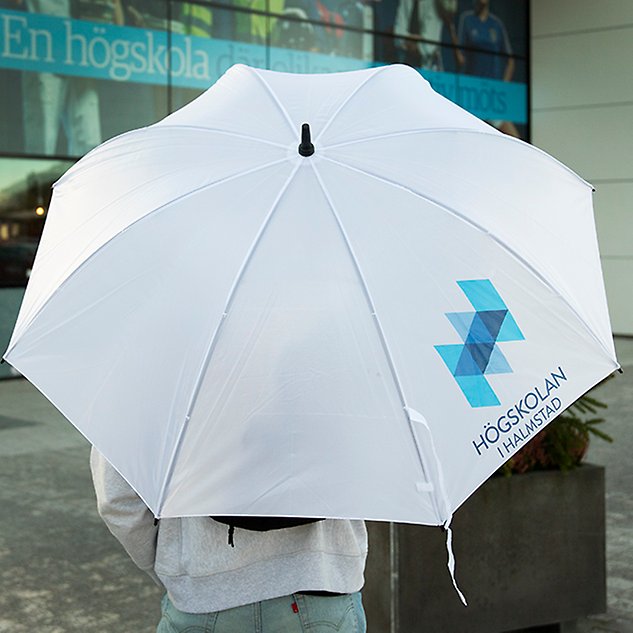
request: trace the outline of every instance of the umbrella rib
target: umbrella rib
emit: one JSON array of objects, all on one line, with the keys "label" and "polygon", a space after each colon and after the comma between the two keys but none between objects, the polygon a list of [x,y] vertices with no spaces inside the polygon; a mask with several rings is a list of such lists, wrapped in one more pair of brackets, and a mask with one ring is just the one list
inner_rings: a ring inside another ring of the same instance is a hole
[{"label": "umbrella rib", "polygon": [[156,125],[156,129],[180,129],[211,132],[258,142],[280,148],[286,149],[288,145],[254,136],[222,129],[202,126],[184,125]]},{"label": "umbrella rib", "polygon": [[388,138],[417,134],[427,133],[466,132],[471,132],[493,136],[498,135],[492,132],[477,130],[470,130],[463,128],[412,128],[410,129],[395,131],[357,138],[328,145],[326,149],[337,149],[341,147]]},{"label": "umbrella rib", "polygon": [[297,162],[291,173],[274,200],[267,215],[263,221],[236,275],[228,294],[221,317],[211,337],[196,379],[183,422],[180,429],[169,461],[168,466],[159,495],[157,517],[160,517],[164,503],[165,492],[171,481],[180,448],[201,388],[204,376],[213,356],[222,326],[225,321],[244,273],[261,241],[261,239],[277,209],[281,200],[301,166],[301,162]]},{"label": "umbrella rib", "polygon": [[325,124],[315,139],[315,144],[317,143],[342,110],[361,89],[372,79],[385,70],[390,66],[383,66],[378,68],[372,73],[350,93],[347,97],[338,107]]},{"label": "umbrella rib", "polygon": [[[374,321],[378,334],[403,410],[404,415],[407,419],[409,427],[420,464],[425,482],[430,482],[428,473],[431,471],[426,467],[421,448],[414,430],[411,418],[409,414],[410,407],[408,406],[400,378],[394,363],[393,356],[367,283],[364,276],[358,259],[334,203],[316,166],[312,164],[314,172],[344,241],[355,268]],[[438,517],[442,517],[434,495],[432,499]]]},{"label": "umbrella rib", "polygon": [[177,130],[182,129],[186,130],[211,132],[258,142],[279,148],[286,149],[287,145],[268,140],[262,138],[221,129],[202,126],[184,125],[170,125],[154,124],[154,125],[125,132],[106,141],[89,152],[78,162],[62,175],[58,180],[53,183],[52,187],[55,188],[84,169],[87,157],[101,150],[105,147],[138,135],[146,133],[148,129],[155,130]]},{"label": "umbrella rib", "polygon": [[264,87],[284,117],[293,133],[296,133],[295,125],[288,112],[279,99],[276,94],[270,86],[259,73],[258,73],[252,68],[248,66],[244,66],[250,73],[251,75],[255,76]]},{"label": "umbrella rib", "polygon": [[[102,244],[94,251],[73,270],[63,280],[55,290],[41,305],[37,307],[33,314],[28,316],[28,320],[22,325],[21,334],[26,331],[54,296],[59,288],[69,282],[85,265],[89,261],[93,258],[114,239],[127,231],[138,223],[150,217],[159,212],[171,207],[172,205],[185,198],[199,193],[203,191],[225,183],[237,178],[253,173],[281,163],[287,162],[287,158],[283,158],[252,168],[248,169],[207,184],[201,186],[178,196],[156,208],[149,211],[144,215],[138,218],[110,237],[107,241]],[[18,336],[3,354],[5,358],[13,351],[19,340]]]},{"label": "umbrella rib", "polygon": [[403,130],[365,137],[328,145],[327,148],[329,150],[362,143],[402,136],[406,136],[418,134],[434,134],[438,133],[443,134],[448,133],[482,135],[493,138],[496,138],[505,143],[514,143],[526,146],[529,150],[540,154],[575,177],[587,186],[593,189],[593,186],[568,166],[546,152],[535,146],[525,142],[521,139],[493,131],[492,127],[491,131],[460,128],[416,128],[418,129]]},{"label": "umbrella rib", "polygon": [[593,339],[611,360],[612,354],[598,337],[593,330],[572,304],[559,292],[555,288],[547,278],[527,260],[488,229],[480,224],[474,221],[456,209],[436,199],[390,179],[326,156],[322,156],[322,159],[393,187],[398,188],[435,205],[479,231],[489,236],[499,247],[517,260],[548,288],[551,292],[562,299],[565,304],[582,324]]}]

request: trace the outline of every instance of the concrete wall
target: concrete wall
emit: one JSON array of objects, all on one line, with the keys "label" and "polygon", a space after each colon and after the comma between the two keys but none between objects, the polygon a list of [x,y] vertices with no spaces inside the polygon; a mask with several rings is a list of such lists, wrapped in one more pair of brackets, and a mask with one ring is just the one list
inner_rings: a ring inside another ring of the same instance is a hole
[{"label": "concrete wall", "polygon": [[633,163],[631,159],[633,142],[633,0],[531,0],[532,105],[532,142],[568,165],[596,187],[595,206],[597,227],[613,331],[618,334],[633,334]]}]

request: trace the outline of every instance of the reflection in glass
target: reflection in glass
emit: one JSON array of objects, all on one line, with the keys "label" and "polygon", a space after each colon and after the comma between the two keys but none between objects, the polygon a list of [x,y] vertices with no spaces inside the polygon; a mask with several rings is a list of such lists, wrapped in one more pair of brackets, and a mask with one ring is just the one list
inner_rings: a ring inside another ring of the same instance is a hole
[{"label": "reflection in glass", "polygon": [[[305,36],[291,36],[289,32],[287,37],[281,37],[277,40],[279,45],[270,48],[270,68],[275,71],[302,73],[321,73],[338,72],[370,67],[373,63],[371,57],[363,55],[363,33],[344,32],[340,41],[332,41],[326,31],[326,27],[310,24]],[[292,27],[294,33],[298,27],[298,23],[293,20]],[[366,43],[370,50],[373,46],[373,39]],[[284,19],[280,18],[278,24],[283,27]],[[286,35],[285,28],[280,34]]]},{"label": "reflection in glass", "polygon": [[303,9],[295,8],[288,8],[283,13],[281,17],[275,19],[274,28],[270,30],[272,31],[271,42],[272,46],[277,47],[316,52],[320,49],[318,47],[317,28],[312,23],[308,22],[308,17],[306,13]]},{"label": "reflection in glass", "polygon": [[[286,14],[278,18],[271,32],[270,69],[286,72],[312,73],[335,72],[365,68],[373,65],[374,51],[374,36],[370,33],[318,25],[307,21],[300,13],[288,10]],[[371,22],[371,11],[365,6],[366,15],[361,15],[362,19]]]},{"label": "reflection in glass", "polygon": [[373,58],[373,37],[360,31],[369,31],[373,29],[373,15],[370,3],[366,3],[349,0],[321,0],[316,2],[318,17],[326,26],[317,28],[319,51],[323,53],[351,57],[368,61]]},{"label": "reflection in glass", "polygon": [[19,159],[0,159],[0,287],[13,287],[26,286],[50,201],[53,184],[73,163],[58,161]]},{"label": "reflection in glass", "polygon": [[283,9],[284,0],[273,1],[270,8],[266,0],[228,0],[224,3],[231,6],[226,8],[217,7],[218,1],[208,5],[200,3],[184,2],[173,0],[171,4],[172,28],[173,32],[194,36],[243,42],[267,44],[270,29],[267,16],[257,14],[252,11],[264,12],[271,11],[276,8]]}]

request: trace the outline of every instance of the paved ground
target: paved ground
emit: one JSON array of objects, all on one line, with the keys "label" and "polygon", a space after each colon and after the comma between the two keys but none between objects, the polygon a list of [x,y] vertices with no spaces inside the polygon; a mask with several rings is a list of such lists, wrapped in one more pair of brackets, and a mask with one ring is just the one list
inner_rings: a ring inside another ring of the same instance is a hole
[{"label": "paved ground", "polygon": [[607,508],[608,612],[604,615],[593,617],[579,624],[578,630],[584,633],[612,632],[617,633],[633,633],[633,339],[616,339],[616,348],[624,373],[616,376],[595,390],[595,396],[609,404],[604,416],[607,420],[603,427],[615,439],[611,445],[598,440],[592,443],[588,457],[590,461],[606,466]]},{"label": "paved ground", "polygon": [[[120,633],[151,633],[158,617],[159,592],[148,579],[131,564],[101,523],[96,513],[88,470],[88,446],[82,438],[33,387],[23,380],[0,381],[0,633],[102,633],[109,631]],[[626,372],[598,388],[597,396],[609,403],[605,428],[615,439],[613,445],[595,441],[590,450],[590,460],[607,466],[608,579],[608,613],[565,626],[564,630],[582,633],[633,633],[633,472],[631,468],[633,451],[633,340],[619,339],[617,343],[620,360]]]}]

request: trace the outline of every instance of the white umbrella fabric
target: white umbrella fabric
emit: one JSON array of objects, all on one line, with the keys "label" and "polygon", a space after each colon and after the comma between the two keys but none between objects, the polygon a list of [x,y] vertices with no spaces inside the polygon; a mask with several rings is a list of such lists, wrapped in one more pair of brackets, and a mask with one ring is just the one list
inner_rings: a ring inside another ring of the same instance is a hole
[{"label": "white umbrella fabric", "polygon": [[416,71],[400,65],[326,75],[292,75],[237,65],[195,101],[156,124],[121,135],[88,153],[57,182],[34,268],[5,358],[43,392],[132,485],[156,516],[256,515],[355,518],[441,525],[481,483],[558,413],[617,368],[594,228],[591,186],[543,151],[502,134],[433,91]]}]

